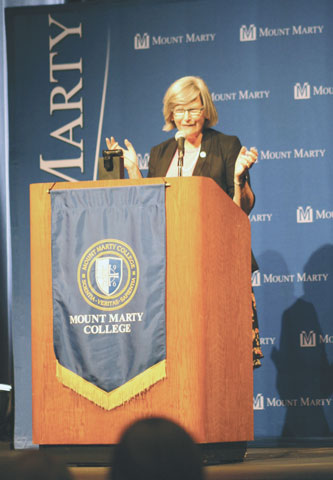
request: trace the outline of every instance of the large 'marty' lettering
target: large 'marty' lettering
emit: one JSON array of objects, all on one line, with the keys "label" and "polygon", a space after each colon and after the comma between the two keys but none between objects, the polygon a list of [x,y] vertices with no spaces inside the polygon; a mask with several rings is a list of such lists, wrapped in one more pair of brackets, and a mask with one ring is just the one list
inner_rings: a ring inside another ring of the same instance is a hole
[{"label": "large 'marty' lettering", "polygon": [[66,44],[66,39],[73,35],[78,35],[82,39],[82,24],[76,27],[66,27],[48,15],[49,27],[53,25],[57,26],[61,31],[54,37],[49,36],[49,80],[51,84],[58,83],[57,73],[69,71],[79,73],[77,83],[67,90],[62,86],[58,85],[53,88],[50,94],[50,116],[57,112],[72,110],[78,110],[78,115],[69,122],[61,125],[56,129],[50,133],[50,136],[60,141],[68,144],[79,149],[79,155],[77,158],[55,159],[46,160],[40,154],[40,169],[54,175],[70,181],[75,181],[77,180],[57,170],[67,168],[79,168],[83,173],[84,159],[83,139],[75,138],[76,128],[78,127],[83,128],[83,101],[81,96],[78,100],[76,95],[82,88],[82,58],[75,62],[67,63],[56,63],[56,58],[59,52],[53,49]]}]

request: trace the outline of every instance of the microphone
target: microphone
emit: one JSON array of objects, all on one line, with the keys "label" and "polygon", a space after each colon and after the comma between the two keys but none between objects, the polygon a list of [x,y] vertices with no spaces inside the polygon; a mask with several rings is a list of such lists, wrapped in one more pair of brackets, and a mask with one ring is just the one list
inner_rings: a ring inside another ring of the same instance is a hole
[{"label": "microphone", "polygon": [[185,139],[186,137],[184,132],[180,130],[175,134],[175,140],[177,141],[178,147],[178,165],[177,163],[178,169],[178,176],[182,176],[183,161],[184,155],[184,147]]},{"label": "microphone", "polygon": [[179,152],[184,152],[184,150],[185,134],[183,131],[179,130],[175,135],[175,140],[176,140],[178,144],[178,148]]}]

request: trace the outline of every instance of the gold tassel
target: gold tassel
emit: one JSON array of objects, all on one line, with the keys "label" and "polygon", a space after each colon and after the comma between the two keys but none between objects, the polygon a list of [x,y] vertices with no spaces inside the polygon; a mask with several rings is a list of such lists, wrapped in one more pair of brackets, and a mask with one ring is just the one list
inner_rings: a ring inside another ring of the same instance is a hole
[{"label": "gold tassel", "polygon": [[56,360],[56,375],[58,379],[62,384],[106,410],[110,410],[125,403],[140,393],[148,389],[154,384],[166,377],[166,360],[163,360],[143,372],[130,380],[123,385],[110,392],[106,392],[73,372],[64,367]]}]

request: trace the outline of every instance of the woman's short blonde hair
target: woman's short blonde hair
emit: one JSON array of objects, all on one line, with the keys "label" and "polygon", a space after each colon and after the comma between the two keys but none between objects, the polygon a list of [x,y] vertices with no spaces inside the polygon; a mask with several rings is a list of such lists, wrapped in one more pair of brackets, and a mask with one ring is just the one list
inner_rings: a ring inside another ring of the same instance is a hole
[{"label": "woman's short blonde hair", "polygon": [[204,107],[205,121],[204,127],[212,127],[218,122],[218,115],[210,94],[209,90],[205,82],[199,77],[191,76],[187,76],[179,79],[172,83],[166,92],[163,101],[163,113],[165,121],[163,128],[164,131],[169,131],[177,127],[176,126],[173,120],[173,111],[176,106],[179,105],[187,104],[193,101],[200,95]]}]

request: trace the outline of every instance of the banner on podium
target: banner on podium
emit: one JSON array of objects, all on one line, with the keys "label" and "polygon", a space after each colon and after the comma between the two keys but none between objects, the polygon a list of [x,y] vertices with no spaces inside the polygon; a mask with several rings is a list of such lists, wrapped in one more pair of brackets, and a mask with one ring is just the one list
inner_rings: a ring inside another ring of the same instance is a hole
[{"label": "banner on podium", "polygon": [[165,292],[165,186],[160,184],[156,185],[111,188],[57,190],[51,191],[52,221],[52,275],[54,348],[57,361],[56,375],[60,382],[96,404],[108,410],[119,406],[166,376]]}]

